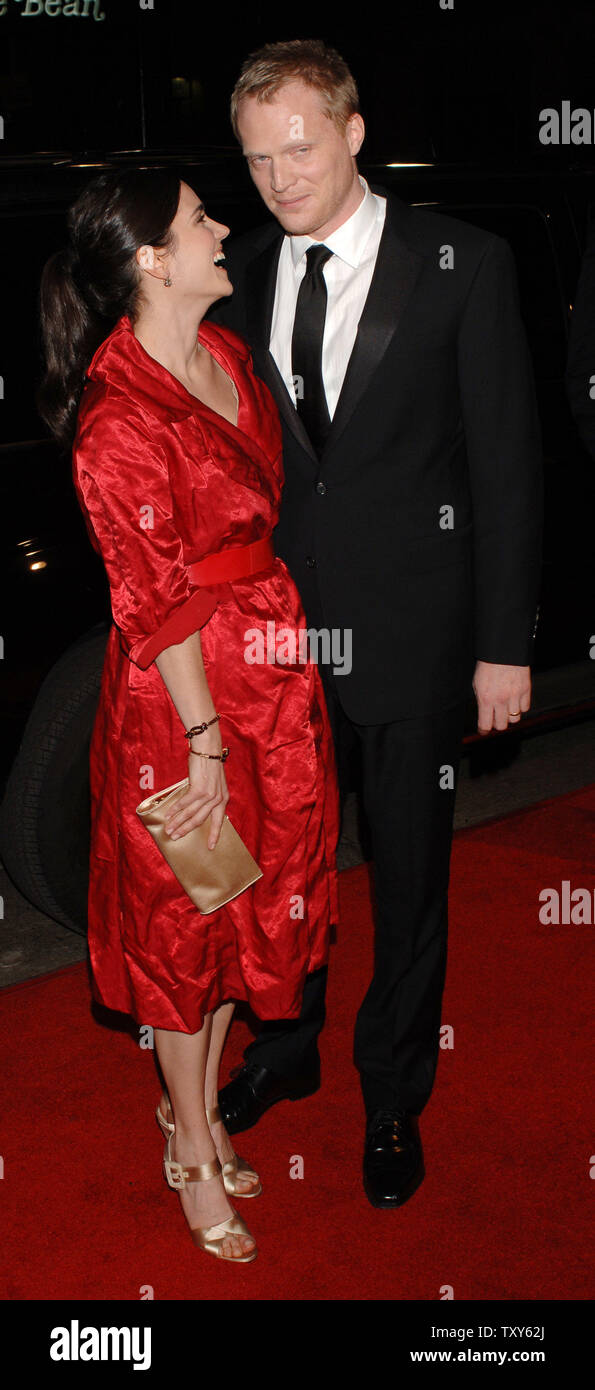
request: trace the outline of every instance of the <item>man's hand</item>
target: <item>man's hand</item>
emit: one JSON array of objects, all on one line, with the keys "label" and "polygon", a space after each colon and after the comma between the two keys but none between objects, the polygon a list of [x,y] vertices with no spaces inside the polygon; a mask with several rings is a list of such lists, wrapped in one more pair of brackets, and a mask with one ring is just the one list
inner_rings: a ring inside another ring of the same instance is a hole
[{"label": "man's hand", "polygon": [[477,661],[472,683],[478,706],[478,733],[487,735],[492,729],[505,730],[510,723],[519,723],[522,713],[529,711],[531,700],[531,678],[529,666],[515,666]]}]

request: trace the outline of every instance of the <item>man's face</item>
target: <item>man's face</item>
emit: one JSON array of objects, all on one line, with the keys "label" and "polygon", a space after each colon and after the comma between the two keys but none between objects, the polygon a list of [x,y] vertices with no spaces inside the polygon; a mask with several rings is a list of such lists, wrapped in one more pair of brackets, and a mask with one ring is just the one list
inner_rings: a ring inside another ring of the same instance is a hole
[{"label": "man's face", "polygon": [[359,114],[350,118],[343,133],[324,113],[322,93],[300,81],[292,81],[284,84],[271,100],[260,102],[254,97],[245,97],[239,104],[238,125],[241,142],[253,180],[265,203],[287,233],[294,235],[307,234],[321,241],[344,222],[359,205],[362,195],[355,159],[364,137],[364,124]]}]

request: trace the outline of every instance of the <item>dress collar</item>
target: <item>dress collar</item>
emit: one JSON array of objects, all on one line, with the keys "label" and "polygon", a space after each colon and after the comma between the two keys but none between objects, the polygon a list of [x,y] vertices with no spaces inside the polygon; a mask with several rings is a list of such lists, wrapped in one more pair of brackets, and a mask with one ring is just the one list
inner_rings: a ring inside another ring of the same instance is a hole
[{"label": "dress collar", "polygon": [[[196,397],[167,369],[147,352],[135,335],[129,315],[123,315],[95,353],[86,372],[87,380],[102,382],[136,400],[139,404],[160,414],[163,409],[173,411],[177,419],[209,409]],[[226,343],[223,335],[213,323],[203,319],[199,325],[198,338],[227,371],[238,390],[238,385],[234,368],[241,353]]]}]

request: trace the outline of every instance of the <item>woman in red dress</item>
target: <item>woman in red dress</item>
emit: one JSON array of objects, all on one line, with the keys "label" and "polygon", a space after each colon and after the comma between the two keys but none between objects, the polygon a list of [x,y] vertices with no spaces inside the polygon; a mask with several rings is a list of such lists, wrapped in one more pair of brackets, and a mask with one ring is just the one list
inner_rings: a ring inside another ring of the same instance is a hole
[{"label": "woman in red dress", "polygon": [[[92,826],[89,901],[89,947],[96,999],[152,1028],[165,1086],[156,1115],[167,1139],[163,1168],[169,1185],[177,1188],[194,1243],[221,1258],[248,1261],[257,1255],[254,1239],[228,1199],[257,1196],[262,1187],[255,1171],[235,1154],[217,1111],[220,1057],[236,999],[246,1001],[261,1019],[299,1016],[305,976],[328,961],[330,924],[337,920],[336,848],[339,824],[335,761],[320,673],[298,642],[307,624],[297,588],[271,545],[283,481],[280,422],[268,387],[253,374],[249,349],[233,331],[202,321],[209,305],[233,290],[219,255],[229,228],[210,219],[194,191],[167,170],[101,175],[83,192],[69,213],[70,245],[47,262],[42,283],[42,320],[47,366],[39,406],[58,440],[73,445],[74,482],[91,539],[107,567],[113,616],[90,755]],[[186,894],[135,812],[144,797],[187,776],[190,784],[165,828],[179,837],[211,816],[210,846],[215,844],[226,813],[262,869],[262,878],[222,908],[203,917]],[[253,660],[261,637],[265,661]],[[187,730],[205,724],[205,731],[186,738]]]}]

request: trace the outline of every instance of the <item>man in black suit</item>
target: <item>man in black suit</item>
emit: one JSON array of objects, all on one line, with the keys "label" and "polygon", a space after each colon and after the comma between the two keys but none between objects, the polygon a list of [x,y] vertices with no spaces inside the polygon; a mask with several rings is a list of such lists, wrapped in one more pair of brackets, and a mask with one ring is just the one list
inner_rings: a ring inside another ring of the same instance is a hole
[{"label": "man in black suit", "polygon": [[[437,1064],[447,941],[447,897],[454,802],[466,703],[473,683],[481,732],[506,728],[530,708],[530,660],[539,588],[542,501],[540,437],[528,351],[518,307],[513,259],[506,241],[455,220],[409,207],[383,189],[372,190],[357,172],[356,157],[365,134],[354,80],[340,56],[317,40],[267,45],[245,63],[232,97],[232,121],[257,188],[276,220],[224,248],[234,292],[211,316],[237,330],[252,347],[254,368],[272,390],[283,421],[285,483],[275,545],[300,590],[309,629],[351,633],[351,670],[320,665],[342,778],[342,753],[351,741],[361,752],[363,802],[371,833],[377,903],[374,974],[357,1015],[354,1052],[367,1113],[363,1185],[374,1206],[399,1206],[416,1190],[425,1172],[417,1119],[430,1095]],[[265,1023],[245,1054],[245,1065],[220,1094],[223,1117],[231,1132],[249,1127],[276,1100],[307,1095],[319,1086],[318,1034],[324,1020],[325,970],[308,977],[298,1022]]]}]

